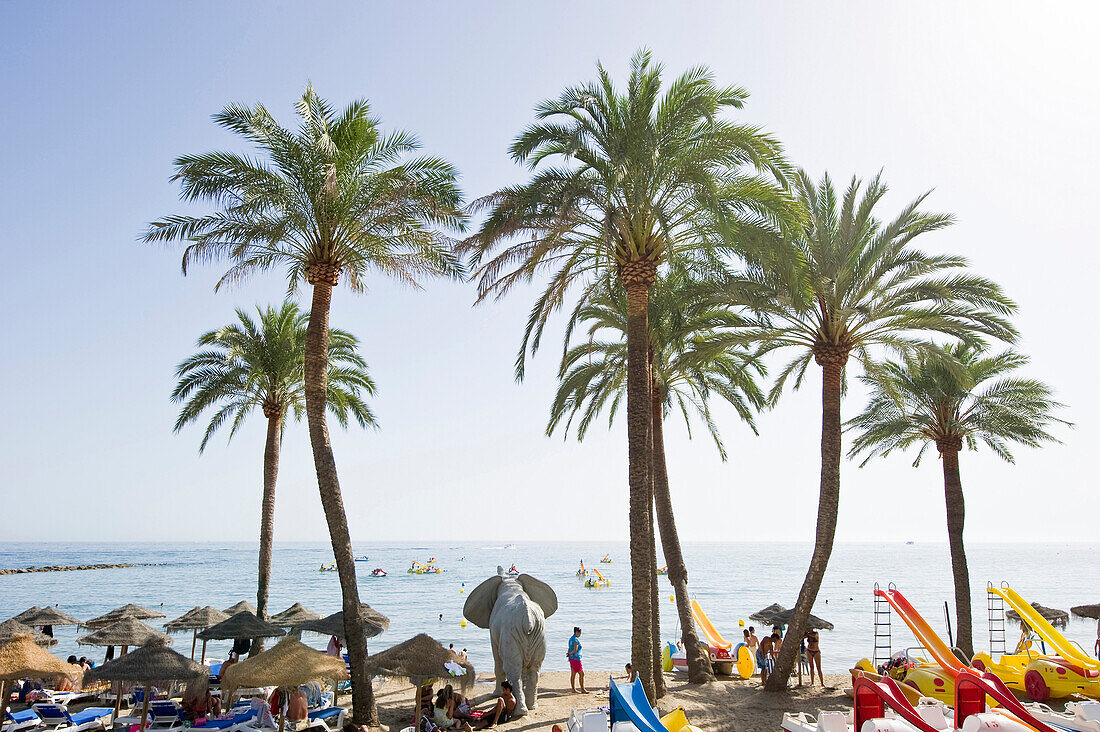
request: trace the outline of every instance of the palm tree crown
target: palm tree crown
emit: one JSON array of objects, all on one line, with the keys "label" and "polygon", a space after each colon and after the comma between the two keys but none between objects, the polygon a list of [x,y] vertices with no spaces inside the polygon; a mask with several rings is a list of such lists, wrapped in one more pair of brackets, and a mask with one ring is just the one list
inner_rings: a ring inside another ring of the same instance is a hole
[{"label": "palm tree crown", "polygon": [[898,363],[888,362],[864,375],[861,380],[871,388],[871,394],[865,410],[847,423],[848,428],[858,432],[849,451],[850,456],[867,453],[864,465],[872,458],[921,444],[913,466],[918,465],[927,447],[933,443],[940,449],[977,449],[981,441],[1005,461],[1015,461],[1008,445],[1013,442],[1034,447],[1046,441],[1059,442],[1047,429],[1053,423],[1070,424],[1053,416],[1053,412],[1064,406],[1053,399],[1051,388],[1039,381],[1005,376],[1028,363],[1027,357],[1010,350],[990,355],[964,344],[955,344],[946,349],[959,365],[953,365],[934,355],[920,354]]},{"label": "palm tree crown", "polygon": [[866,366],[873,363],[868,350],[877,346],[900,352],[924,349],[928,343],[916,336],[923,332],[938,332],[969,343],[978,343],[984,335],[1012,342],[1017,332],[1005,317],[1016,309],[994,281],[961,271],[968,263],[962,256],[928,254],[912,246],[913,238],[951,225],[953,216],[919,211],[927,193],[908,204],[895,219],[885,223],[875,217],[875,208],[888,189],[878,174],[865,185],[855,176],[839,198],[828,174],[816,185],[804,171],[799,171],[794,184],[809,217],[803,232],[778,246],[759,245],[749,248],[746,269],[729,279],[727,299],[761,316],[756,328],[737,332],[736,340],[757,342],[763,353],[791,346],[799,351],[778,375],[770,397],[775,400],[793,374],[797,389],[812,358],[820,364],[838,358],[842,367],[850,355]]},{"label": "palm tree crown", "polygon": [[[691,432],[691,414],[698,417],[714,441],[724,461],[727,455],[711,410],[711,397],[716,396],[731,404],[737,413],[755,432],[755,411],[764,406],[765,398],[754,377],[765,374],[763,365],[740,347],[718,349],[710,347],[717,336],[741,327],[744,320],[727,308],[716,307],[705,298],[708,288],[680,270],[671,270],[656,279],[649,304],[650,360],[652,387],[656,398],[660,398],[664,415],[678,409]],[[547,435],[563,423],[566,431],[578,415],[577,438],[583,439],[593,420],[606,408],[612,423],[626,394],[627,368],[627,303],[621,288],[603,287],[594,293],[589,303],[577,312],[574,323],[587,323],[587,339],[570,347],[573,322],[567,333],[559,375],[559,387],[552,405]]]},{"label": "palm tree crown", "polygon": [[[213,434],[228,421],[230,425],[229,440],[233,437],[249,414],[258,407],[269,418],[293,415],[296,420],[301,418],[304,408],[304,346],[308,314],[301,313],[295,303],[285,302],[279,307],[258,308],[258,321],[242,310],[236,310],[237,321],[202,335],[196,343],[202,350],[183,361],[177,368],[178,383],[172,393],[172,401],[184,403],[174,428],[177,432],[213,408],[200,447],[202,453]],[[366,364],[357,351],[358,339],[345,331],[333,329],[331,333],[326,403],[329,411],[343,427],[353,418],[360,426],[377,426],[376,419],[362,397],[374,395],[375,385],[367,373]]]},{"label": "palm tree crown", "polygon": [[[722,111],[741,108],[749,93],[740,87],[718,87],[709,69],[698,67],[685,72],[662,92],[662,67],[644,51],[634,56],[625,95],[617,88],[601,64],[597,81],[565,89],[559,97],[539,104],[536,122],[519,135],[511,147],[512,158],[534,171],[528,183],[502,189],[476,202],[472,208],[489,212],[479,232],[461,245],[475,266],[480,298],[503,296],[516,284],[549,272],[549,283],[534,307],[517,364],[517,376],[522,376],[526,349],[536,350],[548,317],[563,304],[573,284],[583,288],[578,307],[601,286],[600,281],[617,275],[624,284],[630,281],[652,282],[658,265],[687,253],[698,259],[703,251],[716,261],[720,247],[715,226],[729,230],[750,229],[789,215],[789,200],[774,179],[788,171],[778,141],[755,127],[721,119]],[[520,241],[492,255],[498,244],[513,237]],[[561,161],[557,166],[543,165],[548,160]]]},{"label": "palm tree crown", "polygon": [[462,227],[465,221],[453,166],[439,157],[413,155],[420,145],[416,137],[401,130],[384,136],[365,99],[352,102],[339,114],[309,86],[295,106],[301,122],[296,133],[279,125],[264,106],[229,105],[213,117],[217,123],[256,146],[261,158],[221,151],[177,157],[174,179],[181,183],[183,200],[212,202],[217,210],[202,216],[168,216],[151,224],[144,238],[147,242],[182,240],[188,242],[182,264],[185,274],[192,261],[230,260],[234,263],[218,283],[218,287],[275,267],[285,268],[292,290],[301,280],[333,283],[344,272],[353,291],[363,290],[365,275],[373,269],[414,285],[425,275],[457,275],[462,270],[452,251],[452,242],[440,229]]}]

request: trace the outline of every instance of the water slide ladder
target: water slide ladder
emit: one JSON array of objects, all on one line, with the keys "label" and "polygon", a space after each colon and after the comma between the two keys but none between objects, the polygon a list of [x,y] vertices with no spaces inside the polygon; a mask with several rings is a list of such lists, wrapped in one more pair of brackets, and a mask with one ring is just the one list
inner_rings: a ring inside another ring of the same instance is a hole
[{"label": "water slide ladder", "polygon": [[874,640],[873,663],[876,668],[890,660],[892,653],[891,624],[891,610],[889,602],[883,597],[878,594],[879,586],[876,582],[874,588]]},{"label": "water slide ladder", "polygon": [[[1001,595],[993,592],[987,592],[987,612],[990,655],[995,657],[1006,654],[1006,635],[1004,599]],[[986,587],[993,587],[992,582],[988,582]]]}]

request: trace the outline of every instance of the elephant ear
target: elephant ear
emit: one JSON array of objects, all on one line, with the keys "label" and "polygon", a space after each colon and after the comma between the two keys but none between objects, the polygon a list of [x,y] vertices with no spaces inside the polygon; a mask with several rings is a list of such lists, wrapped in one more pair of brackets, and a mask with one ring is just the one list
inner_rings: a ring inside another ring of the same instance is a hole
[{"label": "elephant ear", "polygon": [[538,604],[542,609],[545,617],[549,617],[557,611],[558,605],[556,594],[549,585],[527,574],[521,574],[518,578],[518,582],[530,599]]},{"label": "elephant ear", "polygon": [[471,591],[464,605],[463,614],[465,618],[479,627],[488,629],[490,625],[490,617],[496,601],[503,579],[499,576],[495,576],[486,580]]}]

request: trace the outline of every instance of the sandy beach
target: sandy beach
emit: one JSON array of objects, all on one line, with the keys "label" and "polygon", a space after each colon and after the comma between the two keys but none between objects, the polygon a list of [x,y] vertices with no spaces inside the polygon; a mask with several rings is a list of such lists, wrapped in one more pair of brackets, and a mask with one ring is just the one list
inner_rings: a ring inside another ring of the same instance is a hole
[{"label": "sandy beach", "polygon": [[[658,708],[663,714],[683,706],[692,724],[708,730],[733,730],[737,732],[776,732],[784,712],[805,711],[816,715],[819,709],[850,709],[851,701],[843,690],[851,685],[849,676],[826,674],[827,688],[806,686],[792,689],[783,694],[764,694],[757,679],[750,681],[723,679],[705,686],[690,686],[683,675],[665,674],[670,693],[658,703]],[[499,727],[520,732],[551,729],[554,724],[564,724],[572,709],[596,708],[607,704],[608,671],[592,671],[585,676],[590,693],[583,696],[570,693],[568,672],[542,673],[538,708],[520,719]],[[412,686],[403,680],[394,679],[376,684],[376,694],[382,728],[395,732],[410,724],[414,694]],[[469,693],[475,704],[484,704],[492,698],[493,684],[488,675],[479,674],[478,681]]]}]

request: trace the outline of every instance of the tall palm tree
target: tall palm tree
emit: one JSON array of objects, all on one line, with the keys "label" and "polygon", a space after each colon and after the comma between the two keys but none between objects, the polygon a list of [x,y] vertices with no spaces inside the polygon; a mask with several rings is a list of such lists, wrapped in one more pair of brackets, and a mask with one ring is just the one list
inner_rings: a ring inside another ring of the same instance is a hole
[{"label": "tall palm tree", "polygon": [[721,246],[712,235],[716,226],[735,231],[761,226],[788,200],[773,178],[785,169],[778,142],[755,127],[736,124],[719,117],[725,110],[740,108],[748,94],[740,87],[719,88],[707,68],[693,68],[664,88],[661,69],[645,50],[634,56],[625,93],[617,88],[602,65],[597,65],[598,80],[565,89],[559,97],[539,104],[536,121],[517,137],[511,148],[512,158],[533,171],[529,182],[501,189],[475,203],[474,210],[488,212],[479,232],[460,247],[476,268],[479,300],[502,297],[515,285],[548,273],[549,281],[531,313],[517,364],[517,378],[522,378],[527,351],[535,352],[548,318],[579,288],[579,306],[606,280],[613,279],[625,290],[628,304],[627,353],[627,418],[630,504],[629,515],[632,580],[632,663],[651,699],[655,693],[651,622],[654,567],[647,533],[650,485],[651,415],[648,370],[648,299],[659,265],[688,253],[718,259]]},{"label": "tall palm tree", "polygon": [[295,107],[301,122],[296,131],[281,127],[265,107],[228,106],[214,117],[216,123],[254,145],[256,157],[226,151],[179,156],[173,180],[181,182],[183,200],[211,203],[215,211],[200,216],[174,215],[152,222],[144,237],[147,242],[184,241],[183,274],[193,262],[228,261],[231,265],[217,287],[275,268],[285,271],[292,291],[303,281],[312,287],[312,307],[306,335],[304,368],[306,413],[320,493],[340,580],[356,723],[377,723],[377,711],[365,663],[366,651],[352,547],[325,415],[328,354],[330,346],[329,313],[332,294],[342,275],[353,292],[363,292],[367,273],[374,271],[417,287],[425,276],[460,276],[463,270],[445,230],[459,231],[466,223],[454,168],[442,158],[415,155],[420,146],[416,137],[406,132],[383,133],[364,100],[353,101],[339,114],[308,85]]},{"label": "tall palm tree", "polygon": [[865,185],[855,176],[839,198],[828,174],[816,185],[804,171],[796,177],[796,190],[808,214],[804,229],[796,235],[748,242],[745,270],[731,276],[724,286],[726,302],[746,309],[756,319],[755,326],[725,337],[729,343],[755,343],[761,353],[793,349],[793,359],[780,371],[768,397],[775,402],[792,376],[797,389],[812,359],[822,368],[822,418],[820,490],[814,550],[787,633],[797,641],[784,644],[766,687],[775,692],[785,687],[832,551],[840,493],[841,430],[840,411],[846,365],[851,358],[870,369],[872,351],[918,352],[928,347],[923,338],[934,332],[968,343],[978,343],[984,335],[1011,342],[1017,334],[1006,318],[1016,308],[995,283],[963,271],[967,260],[957,256],[928,254],[911,245],[915,238],[951,225],[951,215],[921,212],[926,193],[908,204],[895,218],[885,223],[877,218],[874,210],[888,189],[878,174]]},{"label": "tall palm tree", "polygon": [[1046,430],[1052,423],[1069,424],[1052,413],[1063,405],[1053,399],[1053,391],[1040,381],[1006,376],[1029,362],[1026,357],[1010,350],[991,355],[964,344],[955,344],[945,349],[955,362],[946,362],[943,358],[922,353],[898,362],[888,362],[864,375],[861,380],[871,388],[869,400],[863,412],[846,423],[849,428],[857,431],[848,456],[868,453],[860,467],[872,459],[917,444],[921,445],[913,464],[916,468],[929,445],[935,444],[942,462],[948,533],[955,592],[958,648],[969,657],[974,653],[973,645],[970,582],[963,538],[965,511],[958,456],[964,445],[974,451],[983,441],[994,453],[1009,462],[1015,462],[1008,443],[1015,442],[1037,448],[1043,441],[1059,441]]},{"label": "tall palm tree", "polygon": [[[304,411],[304,348],[308,317],[293,302],[285,302],[279,307],[257,308],[258,322],[238,308],[236,322],[202,334],[196,344],[201,349],[177,366],[178,383],[171,395],[173,402],[183,403],[174,431],[178,432],[213,411],[198,449],[201,455],[215,431],[229,422],[229,441],[252,412],[259,407],[268,421],[263,467],[263,486],[258,563],[257,614],[263,618],[267,613],[275,513],[275,496],[281,441],[289,417],[299,421]],[[375,387],[367,372],[365,363],[357,351],[358,339],[345,331],[334,329],[331,333],[327,387],[327,408],[343,427],[353,418],[360,426],[376,426],[375,417],[362,398],[373,394]],[[255,639],[252,654],[263,650],[263,639]]]},{"label": "tall palm tree", "polygon": [[[670,582],[673,586],[691,683],[714,681],[709,655],[702,650],[690,606],[687,571],[677,531],[669,487],[663,432],[663,421],[675,410],[683,416],[691,435],[692,414],[697,416],[713,439],[724,462],[727,455],[711,410],[712,396],[730,403],[755,433],[754,410],[762,408],[766,399],[756,383],[754,375],[764,373],[761,365],[742,349],[714,349],[707,347],[716,334],[741,326],[741,319],[725,308],[715,307],[702,297],[707,291],[682,271],[672,270],[656,279],[649,304],[649,326],[652,426],[652,484],[658,524]],[[577,438],[583,440],[594,419],[606,409],[610,426],[625,395],[627,378],[627,304],[621,289],[616,288],[599,291],[577,314],[576,322],[588,324],[587,339],[569,347],[569,334],[559,373],[560,384],[552,405],[548,435],[560,426],[567,432],[577,416]]]}]

